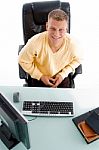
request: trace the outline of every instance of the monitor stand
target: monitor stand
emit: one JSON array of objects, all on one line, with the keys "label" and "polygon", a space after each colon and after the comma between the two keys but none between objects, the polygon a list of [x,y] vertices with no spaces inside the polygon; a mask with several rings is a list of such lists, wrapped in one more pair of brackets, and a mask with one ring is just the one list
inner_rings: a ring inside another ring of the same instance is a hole
[{"label": "monitor stand", "polygon": [[17,145],[19,142],[14,136],[11,132],[6,124],[2,121],[1,120],[0,127],[0,137],[1,141],[5,144],[8,149],[10,149]]}]

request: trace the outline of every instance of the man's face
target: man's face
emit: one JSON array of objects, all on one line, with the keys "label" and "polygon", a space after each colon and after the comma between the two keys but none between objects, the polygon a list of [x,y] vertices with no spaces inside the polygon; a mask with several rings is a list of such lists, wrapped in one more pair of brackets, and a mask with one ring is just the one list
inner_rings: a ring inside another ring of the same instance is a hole
[{"label": "man's face", "polygon": [[46,24],[46,30],[48,31],[48,35],[49,41],[52,43],[50,44],[56,45],[63,41],[64,36],[67,30],[67,24],[66,20],[60,21],[55,20],[51,18],[50,18]]}]

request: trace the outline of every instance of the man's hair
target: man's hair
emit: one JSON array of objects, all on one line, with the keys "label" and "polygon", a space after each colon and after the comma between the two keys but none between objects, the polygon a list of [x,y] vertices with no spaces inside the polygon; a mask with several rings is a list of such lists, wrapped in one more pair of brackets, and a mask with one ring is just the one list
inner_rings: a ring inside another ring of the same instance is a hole
[{"label": "man's hair", "polygon": [[48,15],[48,19],[52,18],[53,19],[58,20],[56,21],[61,21],[65,20],[68,21],[68,16],[63,10],[59,9],[55,9],[51,11]]}]

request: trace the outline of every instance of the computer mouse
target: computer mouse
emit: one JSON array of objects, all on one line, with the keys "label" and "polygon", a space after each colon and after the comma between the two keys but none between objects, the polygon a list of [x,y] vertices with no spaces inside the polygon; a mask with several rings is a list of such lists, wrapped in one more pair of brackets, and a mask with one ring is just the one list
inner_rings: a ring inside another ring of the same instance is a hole
[{"label": "computer mouse", "polygon": [[13,102],[15,103],[19,102],[19,94],[20,96],[19,92],[14,92],[13,95]]}]

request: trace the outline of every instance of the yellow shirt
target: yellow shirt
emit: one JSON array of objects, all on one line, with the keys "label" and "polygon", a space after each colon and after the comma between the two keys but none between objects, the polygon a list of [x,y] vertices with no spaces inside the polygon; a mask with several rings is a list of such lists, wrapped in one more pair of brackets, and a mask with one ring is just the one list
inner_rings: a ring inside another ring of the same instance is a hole
[{"label": "yellow shirt", "polygon": [[63,78],[67,77],[70,72],[74,72],[76,67],[77,68],[80,64],[80,60],[79,51],[76,45],[72,39],[69,34],[66,33],[63,44],[59,50],[57,52],[53,53],[48,43],[48,35],[47,31],[45,31],[34,36],[30,39],[28,41],[26,45],[24,46],[19,55],[19,59],[18,61],[21,66],[31,77],[39,80],[40,79],[42,75],[47,75],[51,77],[57,74],[58,72]]}]

